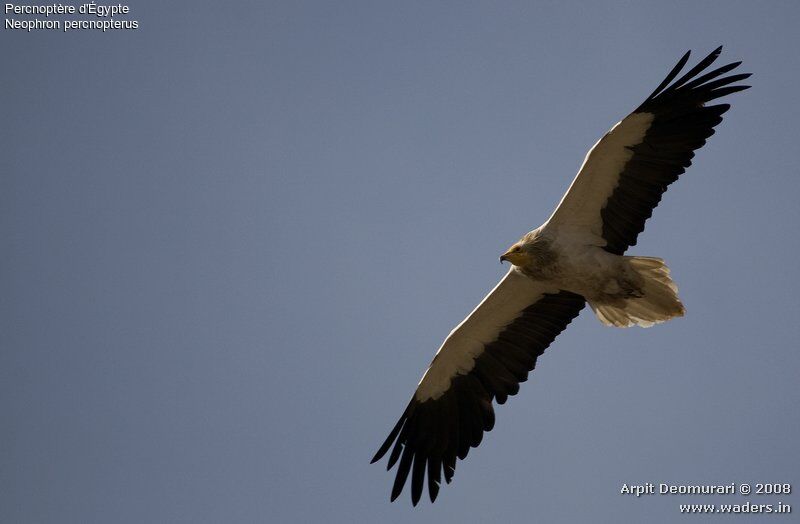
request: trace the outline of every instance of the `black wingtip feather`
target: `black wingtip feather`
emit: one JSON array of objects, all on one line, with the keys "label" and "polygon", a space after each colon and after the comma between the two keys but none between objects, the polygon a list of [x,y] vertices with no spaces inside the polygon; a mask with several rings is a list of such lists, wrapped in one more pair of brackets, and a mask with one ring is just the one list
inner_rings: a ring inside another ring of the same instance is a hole
[{"label": "black wingtip feather", "polygon": [[708,101],[714,100],[734,93],[743,91],[750,88],[750,85],[740,85],[738,86],[731,86],[720,88],[716,90],[712,91],[711,96],[708,97]]},{"label": "black wingtip feather", "polygon": [[688,61],[691,54],[691,50],[688,50],[677,63],[666,77],[647,98],[648,100],[653,98],[660,92],[677,76],[684,66]]},{"label": "black wingtip feather", "polygon": [[402,491],[411,468],[412,463],[414,456],[412,446],[406,445],[398,467],[391,495],[391,501],[395,501]]},{"label": "black wingtip feather", "polygon": [[689,90],[732,70],[739,66],[743,62],[737,61],[720,67],[696,78],[681,87],[685,90]]},{"label": "black wingtip feather", "polygon": [[439,490],[441,479],[442,462],[440,458],[436,456],[433,456],[428,458],[428,489],[429,497],[432,503],[436,500]]},{"label": "black wingtip feather", "polygon": [[721,51],[721,47],[719,47],[699,62],[684,75],[673,83],[670,89],[677,89],[696,75],[705,69],[718,59]]},{"label": "black wingtip feather", "polygon": [[415,455],[414,460],[411,483],[411,487],[412,505],[416,506],[421,498],[424,484],[424,477],[426,469],[426,455],[421,452],[417,452]]},{"label": "black wingtip feather", "polygon": [[391,431],[389,435],[376,453],[370,462],[371,464],[376,462],[382,458],[397,438],[401,431],[404,427],[407,420],[413,409],[414,400],[412,398],[402,415]]}]

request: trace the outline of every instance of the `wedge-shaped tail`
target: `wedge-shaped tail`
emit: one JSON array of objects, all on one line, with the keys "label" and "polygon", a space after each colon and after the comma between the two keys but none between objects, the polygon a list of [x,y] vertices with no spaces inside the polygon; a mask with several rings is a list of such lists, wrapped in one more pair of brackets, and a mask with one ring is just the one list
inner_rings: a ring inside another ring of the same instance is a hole
[{"label": "wedge-shaped tail", "polygon": [[670,271],[662,259],[649,257],[625,257],[629,267],[643,280],[641,296],[619,299],[612,304],[590,302],[590,306],[600,321],[609,326],[622,327],[629,327],[635,325],[647,327],[684,315],[685,309],[677,294],[677,285],[670,279]]}]

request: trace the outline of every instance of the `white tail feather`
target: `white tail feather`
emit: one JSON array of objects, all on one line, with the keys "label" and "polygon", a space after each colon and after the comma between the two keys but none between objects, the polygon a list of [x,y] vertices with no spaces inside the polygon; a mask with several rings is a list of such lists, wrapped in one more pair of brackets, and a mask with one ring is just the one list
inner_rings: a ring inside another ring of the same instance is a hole
[{"label": "white tail feather", "polygon": [[684,315],[685,309],[677,295],[677,286],[670,278],[670,272],[662,259],[647,257],[625,257],[627,264],[627,268],[641,278],[642,283],[641,296],[616,299],[611,303],[600,303],[590,300],[590,306],[601,322],[607,325],[619,327],[629,327],[635,325],[647,327]]}]

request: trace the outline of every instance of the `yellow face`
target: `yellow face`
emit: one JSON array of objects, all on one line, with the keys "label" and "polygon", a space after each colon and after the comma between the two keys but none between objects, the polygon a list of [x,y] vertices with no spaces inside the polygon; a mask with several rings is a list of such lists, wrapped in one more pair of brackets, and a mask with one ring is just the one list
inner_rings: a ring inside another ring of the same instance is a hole
[{"label": "yellow face", "polygon": [[504,261],[508,261],[517,266],[523,266],[529,263],[530,259],[527,250],[523,249],[519,243],[510,246],[512,247],[500,257],[501,264]]}]

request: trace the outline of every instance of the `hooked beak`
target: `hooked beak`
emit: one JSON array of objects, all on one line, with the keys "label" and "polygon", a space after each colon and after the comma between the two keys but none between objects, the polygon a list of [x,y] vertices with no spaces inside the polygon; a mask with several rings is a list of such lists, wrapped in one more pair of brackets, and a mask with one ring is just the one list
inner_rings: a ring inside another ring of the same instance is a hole
[{"label": "hooked beak", "polygon": [[526,264],[528,261],[527,255],[524,251],[520,250],[518,246],[513,246],[506,252],[500,256],[500,261],[501,265],[505,260],[509,262],[513,265],[518,266]]},{"label": "hooked beak", "polygon": [[514,264],[514,257],[512,253],[513,247],[500,256],[500,261],[501,265],[504,261],[507,261],[513,264]]}]

